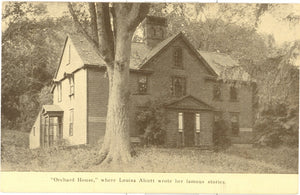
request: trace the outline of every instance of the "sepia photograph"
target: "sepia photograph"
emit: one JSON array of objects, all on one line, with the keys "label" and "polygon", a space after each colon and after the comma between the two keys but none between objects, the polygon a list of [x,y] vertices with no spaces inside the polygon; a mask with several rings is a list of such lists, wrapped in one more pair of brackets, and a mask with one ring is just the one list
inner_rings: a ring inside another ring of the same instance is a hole
[{"label": "sepia photograph", "polygon": [[[132,173],[188,173],[251,174],[298,174],[299,91],[300,45],[300,4],[254,3],[241,4],[235,3],[159,3],[83,2],[30,2],[8,1],[2,3],[1,128],[1,172],[99,172]],[[69,182],[67,177],[52,179],[55,182]],[[185,180],[186,183],[202,183],[197,180]],[[129,177],[118,182],[134,182]]]}]

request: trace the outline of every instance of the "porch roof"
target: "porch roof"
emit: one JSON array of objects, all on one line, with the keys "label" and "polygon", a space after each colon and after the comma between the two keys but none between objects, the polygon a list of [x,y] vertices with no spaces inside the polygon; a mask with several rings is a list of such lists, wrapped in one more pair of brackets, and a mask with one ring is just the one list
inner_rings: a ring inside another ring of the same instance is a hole
[{"label": "porch roof", "polygon": [[166,104],[165,105],[166,108],[176,109],[193,110],[206,110],[213,111],[216,109],[211,106],[203,101],[191,95],[188,95],[173,101]]},{"label": "porch roof", "polygon": [[61,106],[55,105],[43,105],[42,109],[42,113],[61,113],[64,111],[59,107]]}]

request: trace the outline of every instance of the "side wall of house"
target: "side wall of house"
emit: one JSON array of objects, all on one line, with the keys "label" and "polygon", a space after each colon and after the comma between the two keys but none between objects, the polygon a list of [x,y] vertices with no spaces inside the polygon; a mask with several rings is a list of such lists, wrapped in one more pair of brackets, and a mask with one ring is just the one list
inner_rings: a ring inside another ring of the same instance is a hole
[{"label": "side wall of house", "polygon": [[[213,100],[213,87],[214,83],[210,81],[206,81],[209,83],[208,87],[211,87],[210,94],[211,98],[206,101],[217,110],[221,111],[223,119],[226,121],[229,128],[227,134],[231,139],[232,143],[251,143],[253,136],[252,130],[253,124],[253,116],[254,112],[253,107],[253,85],[249,84],[243,84],[237,85],[237,93],[238,98],[234,101],[230,99],[230,88],[231,84],[227,83],[221,83],[221,100]],[[233,135],[231,131],[231,115],[235,113],[238,117],[239,123],[239,135]]]},{"label": "side wall of house", "polygon": [[87,110],[88,120],[87,143],[91,144],[95,144],[100,139],[104,136],[105,132],[106,123],[106,119],[108,99],[108,78],[105,77],[105,71],[94,68],[88,68],[87,71],[87,99],[88,105]]},{"label": "side wall of house", "polygon": [[40,118],[41,113],[40,111],[33,126],[30,132],[29,137],[29,147],[30,149],[39,148],[40,146],[40,135],[41,131],[40,126],[41,126],[40,121],[41,123],[41,116]]},{"label": "side wall of house", "polygon": [[[222,91],[222,100],[220,101],[213,99],[213,89],[215,82],[206,79],[210,73],[205,67],[204,63],[198,60],[196,56],[183,41],[184,40],[179,39],[162,52],[152,61],[144,67],[154,70],[153,74],[149,76],[149,82],[148,82],[150,98],[155,99],[160,96],[166,96],[171,94],[172,80],[172,76],[178,76],[186,78],[186,94],[190,94],[199,99],[204,101],[218,110],[222,111],[224,116],[225,120],[230,121],[230,117],[232,113],[236,113],[238,115],[239,119],[240,132],[238,136],[232,137],[233,143],[249,143],[252,138],[253,115],[252,102],[252,86],[242,84],[238,89],[238,101],[230,101],[230,88],[229,84],[223,84],[221,89]],[[182,57],[183,69],[174,68],[174,48],[181,47],[182,49]],[[231,131],[229,131],[229,136],[231,136]]]},{"label": "side wall of house", "polygon": [[[63,119],[63,138],[67,140],[70,145],[86,144],[87,140],[86,128],[87,126],[87,109],[86,111],[87,105],[87,72],[84,68],[74,73],[74,95],[70,96],[70,82],[68,78],[61,81],[62,89],[62,96],[61,101],[58,101],[58,88],[56,87],[53,94],[53,99],[54,104],[58,105],[62,108],[64,112]],[[70,114],[73,110],[74,115],[73,122],[73,135],[70,131]]]}]

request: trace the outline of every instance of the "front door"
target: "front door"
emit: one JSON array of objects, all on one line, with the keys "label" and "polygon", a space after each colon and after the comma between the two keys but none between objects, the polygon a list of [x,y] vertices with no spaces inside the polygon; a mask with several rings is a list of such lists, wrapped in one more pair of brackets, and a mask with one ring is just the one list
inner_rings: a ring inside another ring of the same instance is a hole
[{"label": "front door", "polygon": [[195,125],[195,114],[193,113],[188,112],[183,114],[184,122],[184,142],[185,146],[194,146],[194,133]]}]

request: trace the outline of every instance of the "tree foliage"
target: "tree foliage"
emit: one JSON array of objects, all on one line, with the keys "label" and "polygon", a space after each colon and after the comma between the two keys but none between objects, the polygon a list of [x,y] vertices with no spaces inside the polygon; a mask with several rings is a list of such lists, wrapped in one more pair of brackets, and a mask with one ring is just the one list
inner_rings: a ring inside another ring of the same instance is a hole
[{"label": "tree foliage", "polygon": [[2,103],[1,109],[3,122],[2,125],[11,124],[11,128],[21,127],[22,130],[28,131],[32,123],[35,119],[37,112],[41,105],[39,98],[40,90],[50,85],[51,80],[58,63],[60,52],[63,42],[65,36],[63,31],[70,21],[66,18],[57,19],[40,17],[46,12],[44,4],[34,4],[26,2],[10,2],[5,5],[2,21],[8,26],[3,32],[2,43]]}]

